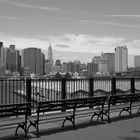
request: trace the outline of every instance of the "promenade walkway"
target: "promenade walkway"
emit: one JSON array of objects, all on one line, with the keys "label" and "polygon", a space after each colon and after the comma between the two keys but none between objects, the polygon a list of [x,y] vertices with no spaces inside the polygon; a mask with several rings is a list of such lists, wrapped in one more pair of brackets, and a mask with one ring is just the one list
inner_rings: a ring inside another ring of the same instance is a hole
[{"label": "promenade walkway", "polygon": [[113,119],[111,123],[106,122],[103,124],[98,122],[89,123],[90,117],[86,116],[88,117],[79,118],[77,119],[76,124],[77,124],[75,128],[68,126],[64,128],[61,127],[62,123],[62,121],[48,122],[50,123],[45,124],[41,124],[41,128],[40,135],[38,138],[35,134],[35,130],[33,127],[30,131],[27,138],[25,137],[21,131],[19,131],[19,136],[14,136],[15,128],[15,126],[12,126],[14,127],[9,129],[7,128],[1,128],[0,126],[0,140],[140,140],[140,115],[135,115],[131,118],[126,116],[120,118],[116,117],[116,114],[113,114]]}]

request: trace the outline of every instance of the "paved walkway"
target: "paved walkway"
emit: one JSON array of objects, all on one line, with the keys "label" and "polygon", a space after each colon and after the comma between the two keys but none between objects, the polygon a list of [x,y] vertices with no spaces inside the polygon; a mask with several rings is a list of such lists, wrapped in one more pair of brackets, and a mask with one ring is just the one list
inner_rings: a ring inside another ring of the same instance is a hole
[{"label": "paved walkway", "polygon": [[30,131],[27,138],[24,137],[22,130],[20,131],[19,132],[19,136],[15,137],[14,135],[15,129],[15,127],[9,128],[11,129],[5,128],[0,128],[0,140],[140,140],[140,116],[134,116],[131,118],[127,117],[115,118],[112,120],[112,123],[109,123],[105,122],[104,124],[95,122],[91,123],[89,123],[90,118],[89,117],[83,118],[79,118],[76,120],[76,124],[77,124],[75,128],[73,128],[68,125],[67,127],[63,128],[61,127],[62,123],[62,121],[58,121],[53,123],[41,124],[40,126],[41,130],[40,133],[40,137],[37,137],[35,134],[35,130],[33,127]]}]

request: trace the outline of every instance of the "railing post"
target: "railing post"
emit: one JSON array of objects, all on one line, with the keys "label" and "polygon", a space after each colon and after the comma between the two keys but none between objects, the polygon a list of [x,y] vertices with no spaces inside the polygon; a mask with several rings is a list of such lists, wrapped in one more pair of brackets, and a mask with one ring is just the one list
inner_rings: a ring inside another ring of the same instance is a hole
[{"label": "railing post", "polygon": [[131,78],[131,93],[133,93],[134,95],[135,91],[135,79],[133,78]]},{"label": "railing post", "polygon": [[[31,78],[27,78],[26,81],[26,100],[27,102],[31,102]],[[31,109],[29,113],[31,116]]]},{"label": "railing post", "polygon": [[93,89],[93,85],[94,79],[93,78],[89,78],[89,97],[93,97],[94,96]]},{"label": "railing post", "polygon": [[116,93],[116,78],[112,77],[111,80],[111,86],[112,90],[111,91],[112,95],[115,95]]},{"label": "railing post", "polygon": [[62,89],[62,93],[61,97],[62,99],[66,99],[66,79],[64,77],[62,80],[62,86],[61,84],[62,88],[60,89]]}]

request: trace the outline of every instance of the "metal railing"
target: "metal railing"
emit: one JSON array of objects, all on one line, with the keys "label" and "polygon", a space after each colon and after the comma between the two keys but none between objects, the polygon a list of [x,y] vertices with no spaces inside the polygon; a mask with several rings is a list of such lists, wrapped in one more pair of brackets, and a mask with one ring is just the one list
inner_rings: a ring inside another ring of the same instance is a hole
[{"label": "metal railing", "polygon": [[24,102],[29,101],[27,102],[32,102],[32,106],[35,107],[37,102],[39,101],[46,100],[56,100],[61,99],[80,98],[107,95],[107,96],[112,94],[131,93],[136,93],[140,92],[140,78],[123,78],[95,77],[97,78],[76,79],[47,79],[43,78],[35,79],[28,78],[10,79],[0,79],[0,104],[4,104],[17,103]]}]

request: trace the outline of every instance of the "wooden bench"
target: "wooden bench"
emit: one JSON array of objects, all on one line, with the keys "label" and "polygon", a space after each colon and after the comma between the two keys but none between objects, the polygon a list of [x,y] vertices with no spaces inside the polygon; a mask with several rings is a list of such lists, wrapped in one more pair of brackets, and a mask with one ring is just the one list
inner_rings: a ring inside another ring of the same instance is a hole
[{"label": "wooden bench", "polygon": [[[89,113],[91,114],[91,120],[89,121],[92,121],[93,117],[96,116],[98,117],[96,118],[101,118],[102,122],[103,120],[103,112],[104,104],[106,99],[105,95],[104,97],[95,97],[89,98],[71,99],[47,101],[44,101],[38,102],[37,109],[37,115],[34,120],[34,118],[29,119],[30,123],[28,127],[28,129],[32,126],[36,128],[37,136],[39,133],[39,122],[42,121],[48,120],[49,118],[52,119],[63,118],[63,121],[62,126],[63,128],[66,121],[70,121],[72,124],[74,128],[75,124],[75,120],[76,116],[83,115]],[[47,113],[50,112],[52,113]]]},{"label": "wooden bench", "polygon": [[136,93],[138,94],[133,94],[132,105],[132,109],[137,109],[137,113],[140,113],[140,93]]},{"label": "wooden bench", "polygon": [[87,114],[91,114],[91,117],[90,122],[92,122],[93,117],[96,116],[97,116],[97,120],[99,117],[103,122],[103,115],[104,105],[107,98],[107,96],[101,96],[99,97],[83,98],[77,99],[76,101],[75,116],[83,115]]},{"label": "wooden bench", "polygon": [[106,117],[107,115],[108,121],[109,122],[111,122],[110,117],[110,113],[113,112],[119,112],[119,116],[121,116],[121,113],[125,111],[126,112],[128,112],[131,117],[132,113],[132,107],[133,107],[132,103],[134,103],[134,94],[121,94],[119,95],[114,95],[110,96],[107,103],[104,108],[104,113],[103,113]]},{"label": "wooden bench", "polygon": [[0,107],[0,127],[3,127],[7,125],[9,127],[11,125],[17,125],[15,132],[15,135],[17,135],[17,132],[19,128],[23,129],[26,136],[27,136],[27,119],[30,112],[30,110],[31,104],[29,103],[15,103],[11,104],[1,104]]}]

